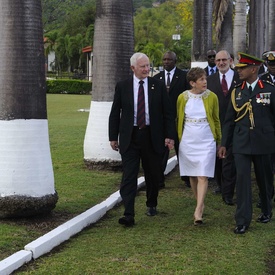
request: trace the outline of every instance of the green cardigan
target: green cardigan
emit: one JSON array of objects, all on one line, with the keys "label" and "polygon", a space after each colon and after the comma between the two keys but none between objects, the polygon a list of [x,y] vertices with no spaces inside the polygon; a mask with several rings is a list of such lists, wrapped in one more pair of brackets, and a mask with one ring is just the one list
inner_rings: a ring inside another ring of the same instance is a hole
[{"label": "green cardigan", "polygon": [[[214,138],[218,145],[220,144],[221,140],[221,127],[219,117],[219,108],[218,99],[215,93],[211,92],[210,90],[206,90],[206,91],[203,96],[203,101],[206,112],[207,119],[209,123]],[[184,92],[180,94],[177,100],[177,129],[179,140],[180,142],[182,136],[184,124],[185,114],[185,106],[189,98],[188,97],[188,91],[184,91]]]}]

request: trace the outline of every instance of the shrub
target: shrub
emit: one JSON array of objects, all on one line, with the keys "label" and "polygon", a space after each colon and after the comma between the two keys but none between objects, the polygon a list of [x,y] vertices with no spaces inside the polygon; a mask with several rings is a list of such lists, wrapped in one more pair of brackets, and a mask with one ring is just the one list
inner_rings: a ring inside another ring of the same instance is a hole
[{"label": "shrub", "polygon": [[47,85],[47,93],[58,94],[63,94],[61,93],[68,94],[88,94],[91,92],[92,88],[92,82],[88,81],[80,80],[62,79],[60,80],[48,80],[46,81]]}]

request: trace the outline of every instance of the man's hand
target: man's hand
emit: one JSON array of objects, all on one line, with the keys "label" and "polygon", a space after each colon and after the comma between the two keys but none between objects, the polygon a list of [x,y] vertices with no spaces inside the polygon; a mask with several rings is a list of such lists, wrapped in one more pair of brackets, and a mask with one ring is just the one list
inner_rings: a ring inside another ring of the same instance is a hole
[{"label": "man's hand", "polygon": [[119,148],[118,141],[110,141],[110,144],[113,150],[118,151]]},{"label": "man's hand", "polygon": [[222,146],[219,148],[218,154],[219,158],[221,158],[222,159],[226,157],[226,147]]},{"label": "man's hand", "polygon": [[169,150],[170,150],[174,148],[174,140],[172,139],[166,138],[165,141],[165,146],[168,146]]}]

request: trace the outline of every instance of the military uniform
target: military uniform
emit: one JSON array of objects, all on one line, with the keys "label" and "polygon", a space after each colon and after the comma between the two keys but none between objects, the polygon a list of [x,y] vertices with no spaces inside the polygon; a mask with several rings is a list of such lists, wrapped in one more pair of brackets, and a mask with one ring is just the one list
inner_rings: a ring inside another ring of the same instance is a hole
[{"label": "military uniform", "polygon": [[[245,81],[237,86],[232,92],[224,123],[221,146],[228,147],[232,141],[232,151],[234,155],[237,176],[236,183],[237,207],[235,217],[237,227],[234,232],[238,234],[244,233],[251,223],[252,215],[252,201],[251,178],[251,162],[253,162],[255,174],[260,193],[262,203],[261,207],[262,213],[258,220],[261,222],[268,222],[272,215],[272,201],[273,179],[271,160],[271,154],[275,152],[275,129],[274,125],[275,115],[275,88],[273,84],[258,79],[250,84]],[[244,54],[243,58],[240,59],[240,67],[244,64],[255,66],[259,65],[254,58]],[[252,91],[247,87],[251,84],[255,86]]]}]

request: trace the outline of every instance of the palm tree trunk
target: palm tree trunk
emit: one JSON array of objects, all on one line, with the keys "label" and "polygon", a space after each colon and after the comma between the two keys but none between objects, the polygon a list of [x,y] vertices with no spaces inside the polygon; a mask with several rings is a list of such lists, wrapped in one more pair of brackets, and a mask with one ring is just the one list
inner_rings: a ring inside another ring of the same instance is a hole
[{"label": "palm tree trunk", "polygon": [[93,168],[107,168],[111,166],[120,166],[121,160],[119,153],[112,150],[108,140],[108,119],[114,94],[114,90],[116,82],[130,76],[130,58],[134,50],[133,6],[132,0],[96,0],[96,13],[93,52],[93,84],[92,99],[90,107],[90,112],[84,142],[84,160],[87,165]]},{"label": "palm tree trunk", "polygon": [[220,50],[226,49],[229,53],[233,53],[233,33],[232,29],[233,21],[233,1],[231,0],[229,1],[227,1],[227,8],[225,13],[223,17],[223,20],[221,26],[220,38],[217,43],[217,49]]},{"label": "palm tree trunk", "polygon": [[235,4],[235,14],[233,32],[233,46],[234,52],[233,52],[235,59],[235,63],[237,60],[237,54],[239,51],[242,52],[246,52],[246,48],[247,42],[246,44],[247,38],[247,26],[246,5],[246,0],[237,0]]},{"label": "palm tree trunk", "polygon": [[265,45],[265,37],[264,37],[266,32],[265,19],[265,7],[267,3],[268,0],[260,0],[262,1],[254,0],[250,0],[249,21],[249,47],[248,52],[253,55],[260,57],[264,51]]},{"label": "palm tree trunk", "polygon": [[193,46],[192,61],[205,61],[207,50],[212,49],[212,11],[213,5],[212,0],[194,0],[194,14],[193,19],[194,17],[193,36]]},{"label": "palm tree trunk", "polygon": [[57,194],[54,187],[54,179],[49,144],[46,104],[45,61],[44,55],[41,4],[38,0],[1,0],[0,5],[0,33],[1,37],[0,44],[1,61],[0,76],[0,164],[0,217],[27,216],[51,211],[55,207],[57,200]]}]

